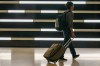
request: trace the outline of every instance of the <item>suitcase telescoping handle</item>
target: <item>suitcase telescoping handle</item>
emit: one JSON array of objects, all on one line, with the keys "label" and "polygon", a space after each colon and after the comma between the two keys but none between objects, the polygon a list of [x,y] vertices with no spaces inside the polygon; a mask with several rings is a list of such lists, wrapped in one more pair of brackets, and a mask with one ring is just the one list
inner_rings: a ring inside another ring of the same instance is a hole
[{"label": "suitcase telescoping handle", "polygon": [[65,48],[67,48],[74,38],[73,37],[71,41],[71,38],[69,38],[69,39],[64,45]]}]

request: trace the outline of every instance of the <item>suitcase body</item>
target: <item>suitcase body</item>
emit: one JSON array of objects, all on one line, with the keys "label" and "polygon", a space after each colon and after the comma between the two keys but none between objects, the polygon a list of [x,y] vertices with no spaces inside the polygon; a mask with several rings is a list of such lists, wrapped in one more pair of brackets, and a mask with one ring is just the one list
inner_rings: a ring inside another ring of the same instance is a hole
[{"label": "suitcase body", "polygon": [[67,48],[71,41],[70,38],[65,44],[64,46],[60,44],[54,44],[47,50],[43,56],[47,59],[48,63],[50,61],[56,63],[65,52]]}]

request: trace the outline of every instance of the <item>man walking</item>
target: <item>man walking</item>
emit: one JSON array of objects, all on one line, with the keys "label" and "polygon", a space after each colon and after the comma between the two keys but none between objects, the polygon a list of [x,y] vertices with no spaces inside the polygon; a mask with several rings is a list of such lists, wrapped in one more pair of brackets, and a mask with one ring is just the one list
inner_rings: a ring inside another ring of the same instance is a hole
[{"label": "man walking", "polygon": [[[74,14],[72,12],[74,9],[74,4],[71,2],[67,2],[66,6],[68,10],[67,12],[68,12],[66,15],[66,22],[68,22],[68,26],[67,27],[63,29],[64,39],[64,41],[63,46],[71,37],[74,38],[76,37],[73,31],[73,20]],[[72,41],[69,45],[69,48],[72,55],[73,59],[75,59],[80,56],[78,54],[77,56],[74,46],[72,45]],[[60,59],[63,60],[68,60],[64,58],[64,53],[63,56],[62,55]]]}]

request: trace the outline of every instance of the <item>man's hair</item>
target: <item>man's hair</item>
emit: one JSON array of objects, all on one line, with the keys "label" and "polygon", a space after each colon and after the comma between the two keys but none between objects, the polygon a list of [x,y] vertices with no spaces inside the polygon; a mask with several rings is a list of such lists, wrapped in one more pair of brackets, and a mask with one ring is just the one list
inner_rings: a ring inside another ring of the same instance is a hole
[{"label": "man's hair", "polygon": [[67,2],[65,5],[69,10],[70,8],[70,7],[74,5],[71,1]]}]

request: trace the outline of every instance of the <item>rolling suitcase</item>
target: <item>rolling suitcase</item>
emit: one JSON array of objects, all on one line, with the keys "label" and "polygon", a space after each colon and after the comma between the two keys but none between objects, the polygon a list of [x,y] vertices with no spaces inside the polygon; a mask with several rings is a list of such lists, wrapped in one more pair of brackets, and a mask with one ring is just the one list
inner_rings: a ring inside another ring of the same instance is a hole
[{"label": "rolling suitcase", "polygon": [[71,39],[69,39],[63,46],[60,44],[54,44],[45,52],[43,56],[47,59],[48,62],[52,62],[56,63],[65,52],[68,46],[71,42]]}]

